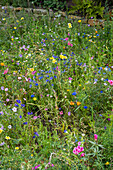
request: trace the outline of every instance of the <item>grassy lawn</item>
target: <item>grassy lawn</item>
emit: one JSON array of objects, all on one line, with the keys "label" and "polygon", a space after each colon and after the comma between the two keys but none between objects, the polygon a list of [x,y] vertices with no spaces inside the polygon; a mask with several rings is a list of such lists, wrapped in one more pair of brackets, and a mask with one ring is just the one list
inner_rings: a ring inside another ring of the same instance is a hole
[{"label": "grassy lawn", "polygon": [[100,170],[104,169],[113,170],[113,55],[113,22],[106,21],[103,28],[99,27],[91,27],[86,24],[82,24],[81,20],[74,21],[65,17],[63,21],[59,15],[52,18],[48,16],[35,17],[34,15],[28,13],[20,12],[16,14],[1,8],[0,15],[0,170],[27,170],[38,169],[42,170],[46,169],[69,170]]}]

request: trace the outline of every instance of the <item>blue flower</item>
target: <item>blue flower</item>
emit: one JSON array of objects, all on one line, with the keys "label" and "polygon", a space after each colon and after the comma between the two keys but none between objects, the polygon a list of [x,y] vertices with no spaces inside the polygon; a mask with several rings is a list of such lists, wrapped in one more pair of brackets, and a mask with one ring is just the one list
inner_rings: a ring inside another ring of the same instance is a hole
[{"label": "blue flower", "polygon": [[22,118],[21,114],[19,117]]},{"label": "blue flower", "polygon": [[35,136],[32,137],[35,138]]},{"label": "blue flower", "polygon": [[26,125],[28,123],[26,122],[22,123]]},{"label": "blue flower", "polygon": [[25,104],[21,104],[22,107],[25,107]]},{"label": "blue flower", "polygon": [[103,93],[103,91],[100,91],[100,93]]},{"label": "blue flower", "polygon": [[16,100],[17,103],[21,103],[21,101],[20,100]]},{"label": "blue flower", "polygon": [[75,139],[75,143],[79,140]]},{"label": "blue flower", "polygon": [[73,92],[72,95],[76,95],[76,92]]},{"label": "blue flower", "polygon": [[15,103],[14,107],[15,106],[18,107],[19,105]]},{"label": "blue flower", "polygon": [[89,107],[85,106],[83,107],[86,109]]},{"label": "blue flower", "polygon": [[34,97],[36,95],[31,95],[31,97]]},{"label": "blue flower", "polygon": [[33,133],[38,136],[40,135],[36,132]]},{"label": "blue flower", "polygon": [[37,86],[38,86],[38,83],[34,84]]}]

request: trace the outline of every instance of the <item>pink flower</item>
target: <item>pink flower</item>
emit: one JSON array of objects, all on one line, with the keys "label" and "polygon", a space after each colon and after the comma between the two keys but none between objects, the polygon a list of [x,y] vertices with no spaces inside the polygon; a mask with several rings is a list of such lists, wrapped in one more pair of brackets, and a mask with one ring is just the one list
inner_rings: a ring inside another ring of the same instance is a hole
[{"label": "pink flower", "polygon": [[69,80],[72,80],[71,76],[70,78],[69,76]]},{"label": "pink flower", "polygon": [[83,153],[79,156],[82,157],[86,156],[85,155],[85,153]]},{"label": "pink flower", "polygon": [[81,144],[81,142],[78,142],[79,147]]},{"label": "pink flower", "polygon": [[108,80],[108,81],[112,87],[113,84],[113,80]]},{"label": "pink flower", "polygon": [[4,74],[7,74],[8,70],[8,67],[5,71],[4,69]]},{"label": "pink flower", "polygon": [[70,44],[70,46],[73,46],[73,44]]},{"label": "pink flower", "polygon": [[96,134],[94,134],[94,138],[96,142],[97,141],[98,135]]},{"label": "pink flower", "polygon": [[70,41],[69,43],[68,41],[68,45],[71,45]]},{"label": "pink flower", "polygon": [[32,74],[34,75],[36,72],[37,71],[33,71]]},{"label": "pink flower", "polygon": [[66,41],[68,41],[68,38],[65,38]]},{"label": "pink flower", "polygon": [[36,166],[35,167],[36,170],[40,165]]},{"label": "pink flower", "polygon": [[61,111],[60,114],[61,116],[63,113],[63,111]]},{"label": "pink flower", "polygon": [[33,118],[34,120],[37,119],[37,116],[34,116]]},{"label": "pink flower", "polygon": [[81,152],[85,150],[84,149],[82,146],[80,150]]}]

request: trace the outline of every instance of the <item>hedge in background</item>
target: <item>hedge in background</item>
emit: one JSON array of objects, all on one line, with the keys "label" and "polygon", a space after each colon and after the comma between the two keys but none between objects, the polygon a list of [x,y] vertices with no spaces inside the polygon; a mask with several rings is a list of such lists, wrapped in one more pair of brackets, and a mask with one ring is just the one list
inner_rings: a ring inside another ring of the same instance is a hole
[{"label": "hedge in background", "polygon": [[23,0],[25,1],[21,0],[2,0],[2,2],[0,2],[1,5],[11,5],[15,7],[33,7],[31,8],[35,7],[46,8],[50,8],[54,10],[58,10],[58,9],[62,10],[66,9],[66,0],[62,1],[63,0]]}]

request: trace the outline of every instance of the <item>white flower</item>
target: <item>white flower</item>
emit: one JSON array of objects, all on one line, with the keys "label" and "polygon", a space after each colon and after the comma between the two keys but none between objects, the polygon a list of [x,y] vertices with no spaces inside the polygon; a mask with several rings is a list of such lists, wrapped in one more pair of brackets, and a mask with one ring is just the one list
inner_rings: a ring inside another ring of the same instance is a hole
[{"label": "white flower", "polygon": [[10,125],[7,127],[10,129],[13,127]]},{"label": "white flower", "polygon": [[17,111],[17,108],[15,107],[11,109],[15,112]]}]

